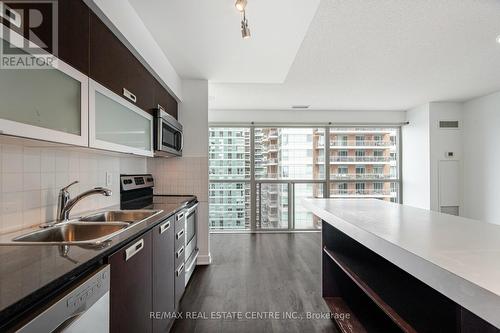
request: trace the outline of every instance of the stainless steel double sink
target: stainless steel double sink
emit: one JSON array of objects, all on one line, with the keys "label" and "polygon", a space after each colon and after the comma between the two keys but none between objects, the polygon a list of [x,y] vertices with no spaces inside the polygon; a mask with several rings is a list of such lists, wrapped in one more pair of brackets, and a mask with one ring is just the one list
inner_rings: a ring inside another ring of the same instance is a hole
[{"label": "stainless steel double sink", "polygon": [[35,245],[39,244],[48,245],[97,245],[103,243],[122,232],[131,226],[162,212],[158,210],[112,210],[110,211],[105,211],[62,222],[46,228],[21,235],[12,239],[12,242],[19,245]]}]

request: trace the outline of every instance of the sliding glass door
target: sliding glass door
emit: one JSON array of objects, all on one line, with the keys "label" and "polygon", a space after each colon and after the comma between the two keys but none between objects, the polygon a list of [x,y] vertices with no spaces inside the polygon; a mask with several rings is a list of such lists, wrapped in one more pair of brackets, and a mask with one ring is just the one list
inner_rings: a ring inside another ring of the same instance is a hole
[{"label": "sliding glass door", "polygon": [[210,181],[209,204],[209,222],[212,230],[308,230],[320,228],[321,222],[301,205],[301,201],[306,198],[374,198],[396,202],[400,201],[399,140],[399,127],[254,127],[210,127],[209,150],[209,177]]}]

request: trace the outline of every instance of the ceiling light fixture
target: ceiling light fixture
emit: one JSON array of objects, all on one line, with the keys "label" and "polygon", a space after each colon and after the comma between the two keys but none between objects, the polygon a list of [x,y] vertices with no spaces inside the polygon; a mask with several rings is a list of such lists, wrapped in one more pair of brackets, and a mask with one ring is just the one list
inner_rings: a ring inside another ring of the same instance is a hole
[{"label": "ceiling light fixture", "polygon": [[500,44],[500,34],[498,37],[497,35],[496,42]]},{"label": "ceiling light fixture", "polygon": [[249,28],[248,25],[248,20],[246,19],[246,15],[244,10],[243,9],[242,14],[241,29],[242,37],[243,39],[247,39],[252,36]]},{"label": "ceiling light fixture", "polygon": [[247,4],[247,0],[237,0],[235,4],[235,8],[236,7],[238,11],[242,12],[244,11]]}]

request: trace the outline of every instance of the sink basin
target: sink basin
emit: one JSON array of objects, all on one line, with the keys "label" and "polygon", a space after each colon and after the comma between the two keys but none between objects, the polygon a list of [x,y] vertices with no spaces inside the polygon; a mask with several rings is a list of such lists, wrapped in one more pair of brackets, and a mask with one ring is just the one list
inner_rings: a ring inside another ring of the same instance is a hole
[{"label": "sink basin", "polygon": [[44,229],[16,237],[11,241],[20,243],[65,244],[98,244],[110,238],[129,226],[127,223],[88,223],[68,222],[45,229]]},{"label": "sink basin", "polygon": [[160,211],[144,210],[127,210],[125,211],[119,210],[115,211],[107,211],[94,214],[83,217],[79,219],[79,221],[86,222],[125,222],[130,224],[136,222],[141,221],[154,215]]}]

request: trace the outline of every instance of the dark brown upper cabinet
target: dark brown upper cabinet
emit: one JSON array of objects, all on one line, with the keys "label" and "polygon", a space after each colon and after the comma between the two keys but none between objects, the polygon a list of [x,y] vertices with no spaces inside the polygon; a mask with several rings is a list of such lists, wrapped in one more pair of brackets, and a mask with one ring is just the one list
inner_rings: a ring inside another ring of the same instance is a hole
[{"label": "dark brown upper cabinet", "polygon": [[[89,15],[90,11],[83,1],[75,0],[61,0],[54,3],[44,1],[32,0],[26,3],[16,1],[6,1],[5,4],[11,9],[19,13],[22,13],[21,26],[17,27],[5,19],[1,19],[2,23],[48,52],[56,55],[57,57],[88,76],[89,60]],[[29,21],[37,19],[37,14],[29,14],[31,10],[35,10],[41,14],[42,24],[31,27],[34,23]],[[57,5],[57,11],[54,10],[53,4]]]},{"label": "dark brown upper cabinet", "polygon": [[155,107],[154,100],[154,95],[155,80],[142,64],[99,18],[91,12],[90,17],[90,77],[115,93],[125,98],[124,93],[124,88],[136,97],[136,102],[127,99],[145,111],[150,112]]},{"label": "dark brown upper cabinet", "polygon": [[90,10],[82,1],[74,0],[59,0],[58,5],[59,13],[58,17],[59,27],[58,32],[59,36],[58,57],[62,60],[86,75],[89,75],[89,20]]},{"label": "dark brown upper cabinet", "polygon": [[155,79],[155,106],[161,105],[165,111],[176,119],[178,119],[178,103],[159,82]]},{"label": "dark brown upper cabinet", "polygon": [[[4,1],[11,8],[25,13],[34,8],[41,12],[45,23],[32,30],[32,34],[28,34],[28,29],[23,25],[19,28],[15,27],[7,20],[0,18],[0,22],[24,36],[37,36],[30,41],[45,45],[45,51],[52,53],[65,62],[117,94],[125,98],[144,110],[150,113],[160,105],[171,115],[178,119],[178,104],[174,97],[166,90],[118,38],[87,6],[82,0],[57,0],[57,17],[53,16],[52,4],[42,0],[32,0],[27,3],[16,1]],[[125,97],[123,88],[127,90],[136,97],[136,103]],[[54,42],[52,26],[57,34],[57,46]],[[30,16],[26,15],[24,24],[29,24]],[[53,25],[55,19],[57,24]]]}]

